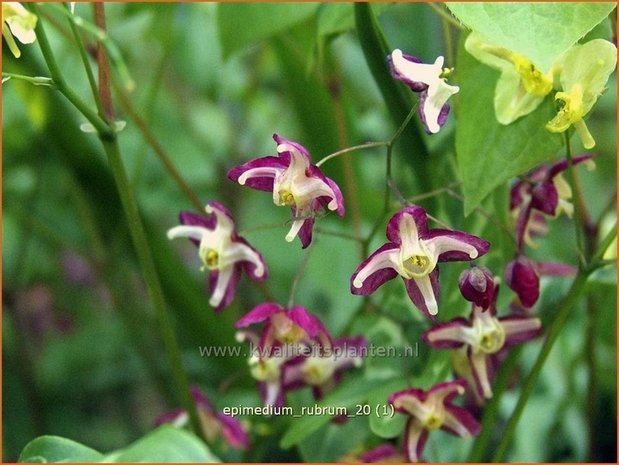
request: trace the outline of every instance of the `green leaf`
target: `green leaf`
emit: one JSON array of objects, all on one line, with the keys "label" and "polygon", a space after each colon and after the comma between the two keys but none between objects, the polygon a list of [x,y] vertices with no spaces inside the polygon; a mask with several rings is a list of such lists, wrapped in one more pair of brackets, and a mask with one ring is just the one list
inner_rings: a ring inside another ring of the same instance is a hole
[{"label": "green leaf", "polygon": [[217,21],[224,58],[227,58],[234,53],[249,45],[276,35],[284,31],[314,14],[319,5],[319,3],[220,3],[217,9]]},{"label": "green leaf", "polygon": [[203,442],[194,435],[185,430],[168,425],[163,425],[127,447],[107,455],[104,461],[123,462],[199,462],[212,463],[221,462],[208,448]]},{"label": "green leaf", "polygon": [[507,126],[499,124],[494,113],[493,98],[498,72],[478,62],[461,46],[459,50],[458,63],[458,74],[460,87],[458,121],[456,129],[456,148],[459,171],[463,186],[465,215],[469,214],[481,201],[497,187],[511,178],[524,173],[541,163],[552,159],[562,145],[562,136],[547,131],[544,126],[556,113],[549,97],[532,113]]},{"label": "green leaf", "polygon": [[31,441],[24,449],[19,458],[19,462],[108,462],[116,463],[137,462],[180,462],[191,463],[195,462],[208,463],[220,462],[200,439],[187,431],[168,425],[163,425],[127,447],[105,455],[72,440],[55,436],[42,436]]},{"label": "green leaf", "polygon": [[545,72],[549,70],[555,59],[601,22],[615,8],[615,3],[588,3],[582,2],[566,3],[542,2],[538,3],[522,2],[481,2],[477,3],[461,2],[447,2],[447,6],[457,18],[469,28],[481,34],[492,43],[524,55]]},{"label": "green leaf", "polygon": [[55,436],[40,436],[27,444],[24,448],[19,457],[18,462],[35,462],[39,463],[52,462],[93,462],[100,461],[104,456],[95,450],[72,440],[66,438]]},{"label": "green leaf", "polygon": [[[344,407],[348,409],[348,414],[351,415],[355,413],[355,406],[366,402],[370,391],[385,382],[381,380],[375,380],[371,381],[358,377],[354,377],[347,380],[340,385],[335,390],[316,404],[321,407]],[[331,421],[331,416],[327,415],[309,415],[297,419],[283,436],[280,442],[280,446],[285,449],[297,444],[312,433]]]}]

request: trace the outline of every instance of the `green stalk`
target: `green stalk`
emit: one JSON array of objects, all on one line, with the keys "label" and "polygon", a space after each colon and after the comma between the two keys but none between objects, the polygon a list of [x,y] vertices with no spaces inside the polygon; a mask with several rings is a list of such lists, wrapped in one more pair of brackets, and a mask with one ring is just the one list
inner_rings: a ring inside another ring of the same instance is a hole
[{"label": "green stalk", "polygon": [[513,412],[508,421],[491,462],[502,462],[513,437],[519,421],[530,396],[535,388],[543,367],[570,314],[574,306],[584,290],[590,272],[580,270],[571,286],[567,295],[559,307],[559,311],[549,328],[548,333],[532,369],[525,381],[519,398]]}]

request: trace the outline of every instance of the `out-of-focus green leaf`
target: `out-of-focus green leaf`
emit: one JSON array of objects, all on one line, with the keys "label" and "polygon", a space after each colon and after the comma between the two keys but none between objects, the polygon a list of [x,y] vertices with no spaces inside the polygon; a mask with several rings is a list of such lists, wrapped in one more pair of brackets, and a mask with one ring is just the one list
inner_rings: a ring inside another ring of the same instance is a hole
[{"label": "out-of-focus green leaf", "polygon": [[95,450],[79,443],[66,438],[55,436],[41,436],[28,443],[23,450],[18,460],[20,462],[36,463],[55,462],[96,462],[102,459],[103,455]]},{"label": "out-of-focus green leaf", "polygon": [[459,50],[458,63],[459,86],[460,84],[458,123],[456,131],[456,148],[459,171],[463,186],[465,215],[467,215],[489,194],[498,186],[513,177],[524,173],[539,164],[552,159],[562,145],[562,135],[549,133],[544,126],[554,115],[555,111],[549,97],[540,105],[536,111],[507,126],[500,125],[495,117],[493,105],[494,88],[498,76],[497,72],[477,61],[461,46]]},{"label": "out-of-focus green leaf", "polygon": [[580,2],[569,3],[557,2],[480,2],[476,3],[462,2],[448,2],[446,4],[456,17],[473,30],[481,34],[494,44],[522,54],[527,57],[545,72],[549,70],[554,60],[604,19],[615,7],[616,3]]},{"label": "out-of-focus green leaf", "polygon": [[382,387],[373,391],[369,397],[369,404],[373,410],[369,418],[369,424],[373,433],[383,438],[392,438],[402,434],[406,420],[406,416],[399,414],[395,412],[391,413],[390,407],[387,401],[389,395],[393,393],[408,387],[406,380],[402,378],[386,384]]},{"label": "out-of-focus green leaf", "polygon": [[217,20],[224,59],[236,52],[247,46],[275,35],[304,20],[313,15],[318,7],[319,3],[220,3],[217,10]]},{"label": "out-of-focus green leaf", "polygon": [[151,432],[128,447],[105,456],[103,461],[122,462],[174,462],[197,463],[216,463],[221,462],[200,439],[185,430],[165,425]]}]

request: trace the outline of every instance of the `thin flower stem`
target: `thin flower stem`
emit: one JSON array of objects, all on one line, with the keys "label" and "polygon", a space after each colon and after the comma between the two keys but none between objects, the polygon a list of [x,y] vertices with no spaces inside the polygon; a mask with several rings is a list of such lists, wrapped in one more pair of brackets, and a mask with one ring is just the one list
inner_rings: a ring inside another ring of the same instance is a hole
[{"label": "thin flower stem", "polygon": [[[581,209],[582,205],[577,198],[574,204],[575,213],[574,216],[574,223],[579,265],[581,267],[586,266],[585,249],[583,235],[583,231],[586,225],[581,223],[583,218]],[[578,195],[580,191],[577,185],[573,165],[573,161],[570,140],[569,131],[565,131],[564,135],[566,147],[567,171],[569,178],[572,191],[574,196]]]},{"label": "thin flower stem", "polygon": [[202,211],[204,207],[199,198],[191,188],[172,162],[171,158],[155,136],[145,121],[136,110],[125,90],[112,78],[112,83],[121,104],[131,119],[136,125],[144,139],[153,150],[160,161],[193,206],[197,211]]},{"label": "thin flower stem", "polygon": [[388,143],[387,142],[388,147],[392,147],[395,143],[400,137],[403,132],[410,122],[416,111],[418,106],[418,101],[412,107],[405,119]]},{"label": "thin flower stem", "polygon": [[340,232],[336,231],[327,230],[322,228],[316,227],[315,230],[317,233],[329,236],[338,237],[355,241],[363,244],[363,240],[358,237],[354,235]]},{"label": "thin flower stem", "polygon": [[[39,46],[50,72],[52,78],[59,92],[61,92],[80,113],[85,116],[98,132],[101,138],[108,139],[114,139],[115,135],[114,130],[76,94],[65,82],[50,46],[42,21],[38,21],[35,30]],[[34,2],[29,5],[35,15],[39,16],[38,6]]]},{"label": "thin flower stem", "polygon": [[45,86],[55,88],[56,86],[52,78],[35,76],[33,77],[14,73],[2,72],[3,83],[5,82],[5,78],[8,78],[20,80],[31,83],[31,84],[36,85]]},{"label": "thin flower stem", "polygon": [[287,307],[290,308],[293,306],[297,287],[305,270],[311,254],[315,246],[311,247],[306,250],[305,254],[296,274],[291,285]]},{"label": "thin flower stem", "polygon": [[461,31],[465,31],[465,27],[440,7],[434,3],[430,2],[426,3],[427,7],[428,6],[443,19]]},{"label": "thin flower stem", "polygon": [[346,148],[326,156],[316,163],[316,166],[319,167],[326,162],[332,159],[346,154],[365,149],[369,148],[378,147],[383,147],[389,144],[386,142],[368,142],[366,143]]},{"label": "thin flower stem", "polygon": [[[112,171],[126,216],[133,242],[144,277],[159,323],[161,333],[177,390],[180,392],[183,407],[189,414],[191,424],[195,434],[205,440],[195,402],[193,400],[187,375],[184,369],[181,353],[171,320],[167,311],[165,299],[161,284],[150,249],[135,197],[131,189],[126,171],[122,159],[116,134],[111,138],[100,137]],[[97,52],[97,61],[99,69],[99,94],[104,112],[106,117],[113,118],[113,104],[111,96],[110,75],[109,63],[106,55],[106,51],[100,43]],[[106,33],[104,4],[94,4],[96,25]]]},{"label": "thin flower stem", "polygon": [[[98,89],[96,80],[90,64],[89,58],[87,53],[81,36],[73,20],[73,14],[68,19],[73,36],[78,47],[79,52],[88,80],[94,99],[98,109],[99,115],[103,117],[104,113],[100,100],[97,98],[98,94]],[[66,8],[70,8],[67,3]]]},{"label": "thin flower stem", "polygon": [[[589,267],[590,270],[593,271],[601,266],[607,262],[607,261],[603,259],[605,252],[615,239],[617,235],[617,222],[613,226],[608,232],[605,237],[601,240],[596,253],[593,256],[590,262]],[[611,263],[614,263],[614,260],[611,260]]]}]

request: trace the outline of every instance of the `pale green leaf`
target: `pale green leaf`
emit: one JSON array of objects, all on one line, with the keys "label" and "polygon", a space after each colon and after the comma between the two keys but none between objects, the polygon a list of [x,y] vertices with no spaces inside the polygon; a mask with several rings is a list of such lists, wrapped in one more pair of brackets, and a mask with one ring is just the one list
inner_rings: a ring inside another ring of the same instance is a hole
[{"label": "pale green leaf", "polygon": [[313,15],[318,7],[319,3],[222,3],[217,5],[217,20],[224,59],[245,47],[276,35],[286,30]]},{"label": "pale green leaf", "polygon": [[558,57],[610,14],[616,4],[603,2],[541,2],[537,3],[521,2],[447,2],[447,6],[457,18],[469,28],[483,35],[486,39],[494,44],[519,53],[527,57],[543,71],[547,72]]},{"label": "pale green leaf", "polygon": [[493,105],[495,83],[499,73],[479,62],[460,46],[458,61],[458,72],[460,89],[456,133],[456,149],[460,176],[463,186],[465,214],[468,215],[493,189],[512,178],[526,172],[539,164],[552,159],[562,145],[562,136],[547,131],[544,126],[553,117],[555,112],[551,97],[547,97],[541,105],[532,113],[507,126],[500,125],[495,116]]},{"label": "pale green leaf", "polygon": [[39,463],[52,462],[95,462],[99,461],[103,458],[102,454],[93,449],[72,440],[62,437],[45,435],[34,439],[25,446],[18,460],[20,462],[26,462],[30,463],[35,462]]}]

